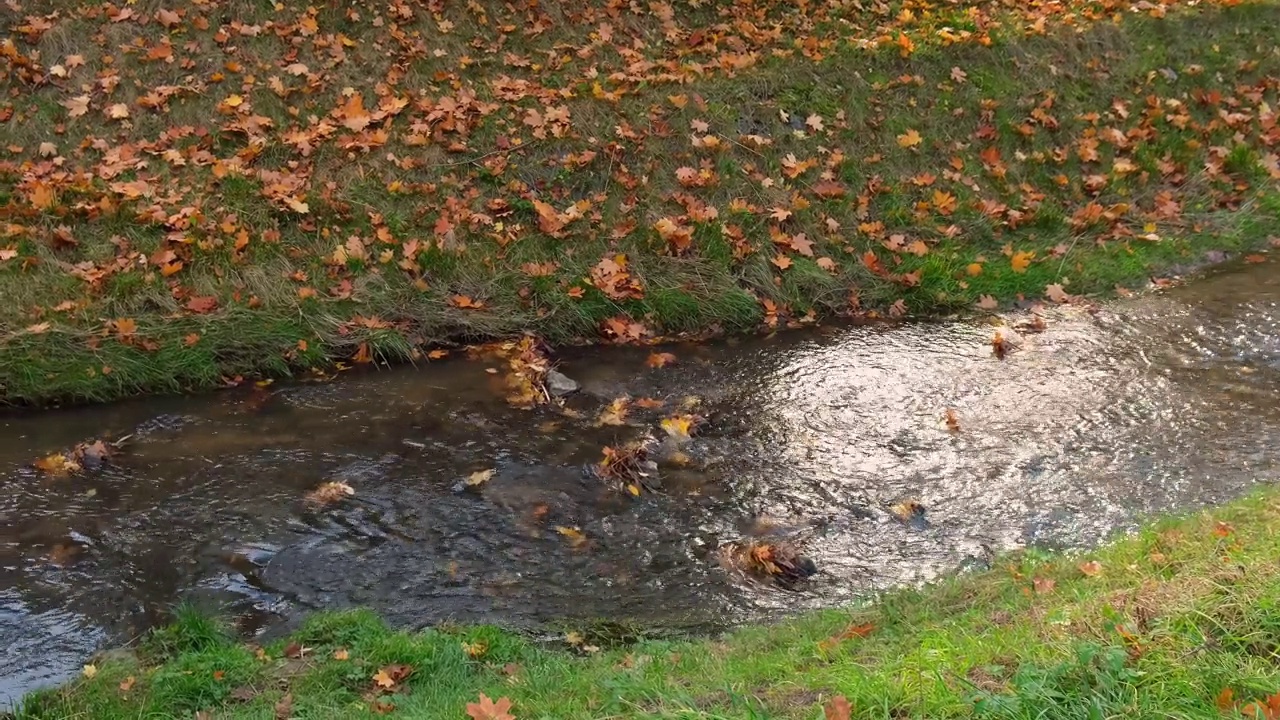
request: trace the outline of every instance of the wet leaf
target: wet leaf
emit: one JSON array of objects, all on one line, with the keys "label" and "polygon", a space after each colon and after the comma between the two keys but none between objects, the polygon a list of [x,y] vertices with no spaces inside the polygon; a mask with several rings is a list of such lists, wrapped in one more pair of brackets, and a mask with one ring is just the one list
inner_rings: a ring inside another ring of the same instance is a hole
[{"label": "wet leaf", "polygon": [[499,698],[496,702],[481,692],[478,703],[468,703],[466,707],[466,714],[473,720],[516,720],[516,716],[510,713],[512,706],[512,701],[506,697]]},{"label": "wet leaf", "polygon": [[961,429],[957,414],[956,414],[955,410],[948,408],[944,414],[944,420],[948,431],[955,433],[959,433]]},{"label": "wet leaf", "polygon": [[1244,262],[1252,264],[1257,264],[1262,263],[1266,261],[1266,256],[1259,254],[1250,254],[1244,256]]},{"label": "wet leaf", "polygon": [[556,532],[565,537],[573,548],[579,548],[583,546],[587,543],[587,539],[584,533],[576,526],[556,526]]},{"label": "wet leaf", "polygon": [[656,353],[649,354],[647,361],[647,365],[652,368],[661,368],[676,362],[677,358],[674,354],[668,352]]},{"label": "wet leaf", "polygon": [[54,477],[59,477],[80,471],[81,468],[79,464],[60,453],[55,453],[35,461],[33,465],[38,471]]},{"label": "wet leaf", "polygon": [[305,498],[307,502],[317,505],[328,505],[336,503],[347,497],[355,494],[355,490],[351,486],[339,481],[327,481],[308,493]]},{"label": "wet leaf", "polygon": [[626,397],[620,397],[612,401],[601,413],[596,422],[596,426],[620,426],[626,424],[626,417],[629,410],[630,398]]},{"label": "wet leaf", "polygon": [[495,469],[490,468],[485,470],[477,471],[470,474],[464,483],[470,487],[477,487],[489,481],[496,473]]}]

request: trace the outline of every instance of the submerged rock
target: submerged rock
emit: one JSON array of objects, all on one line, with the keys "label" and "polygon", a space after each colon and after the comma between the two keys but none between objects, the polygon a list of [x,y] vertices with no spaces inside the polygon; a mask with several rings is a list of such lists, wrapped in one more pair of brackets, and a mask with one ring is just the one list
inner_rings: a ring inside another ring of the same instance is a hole
[{"label": "submerged rock", "polygon": [[577,392],[580,388],[579,383],[559,372],[553,369],[546,371],[545,380],[545,384],[548,391],[551,395],[558,397],[566,396]]}]

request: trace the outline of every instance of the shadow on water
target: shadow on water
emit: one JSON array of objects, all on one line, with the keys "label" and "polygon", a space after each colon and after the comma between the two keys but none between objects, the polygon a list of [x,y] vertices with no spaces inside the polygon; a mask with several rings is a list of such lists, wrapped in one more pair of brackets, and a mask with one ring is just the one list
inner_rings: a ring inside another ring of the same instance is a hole
[{"label": "shadow on water", "polygon": [[[990,325],[975,323],[853,327],[673,349],[680,362],[662,370],[646,367],[646,349],[587,350],[563,357],[561,369],[584,387],[569,403],[585,417],[509,408],[484,362],[459,361],[354,376],[336,384],[280,386],[194,398],[166,398],[0,418],[0,698],[65,678],[100,644],[125,641],[157,621],[178,598],[197,597],[240,613],[249,632],[279,627],[310,609],[368,605],[402,626],[479,621],[534,628],[605,618],[667,628],[702,630],[848,601],[870,592],[985,563],[993,552],[1029,545],[1088,546],[1145,514],[1218,502],[1274,477],[1279,458],[1280,272],[1269,264],[1231,269],[1169,292],[1113,304],[1093,314],[1077,309],[1053,311],[1044,332],[1023,335],[1023,348],[1002,361],[992,357]],[[711,422],[687,449],[688,465],[663,469],[663,492],[632,498],[606,489],[583,468],[600,459],[601,449],[654,432],[659,419],[692,395]],[[762,517],[803,530],[821,573],[794,591],[741,580],[715,563],[715,548],[742,535]],[[30,470],[31,459],[100,435],[133,435],[127,452],[103,470],[55,480]],[[634,410],[628,426],[595,426],[594,418],[611,399],[624,394],[668,401],[667,409]],[[342,480],[356,495],[328,508],[309,507],[303,496],[324,480]],[[902,525],[885,508],[908,498],[924,503],[926,521]],[[471,472],[497,470],[479,490],[459,486]],[[555,528],[578,527],[587,540],[577,545]],[[943,414],[953,408],[962,430],[949,432]]]}]

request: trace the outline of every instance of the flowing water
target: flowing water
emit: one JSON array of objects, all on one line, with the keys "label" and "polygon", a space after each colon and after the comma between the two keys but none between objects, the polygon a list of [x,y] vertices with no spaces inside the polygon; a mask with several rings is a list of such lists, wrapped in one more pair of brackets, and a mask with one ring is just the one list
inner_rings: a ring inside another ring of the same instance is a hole
[{"label": "flowing water", "polygon": [[[71,676],[97,647],[126,641],[158,620],[181,598],[194,598],[238,615],[246,632],[272,631],[311,609],[369,605],[400,626],[479,621],[533,629],[562,628],[600,618],[696,632],[850,600],[988,561],[993,553],[1022,546],[1087,547],[1146,514],[1219,502],[1275,477],[1280,459],[1280,266],[1268,263],[1226,269],[1181,288],[1114,303],[1092,313],[1072,308],[1049,312],[1044,332],[1022,332],[1022,347],[1002,360],[993,356],[989,323],[934,323],[828,328],[718,344],[674,346],[678,364],[654,370],[641,349],[587,350],[560,356],[560,368],[584,387],[567,405],[581,414],[508,408],[492,363],[462,360],[353,374],[339,382],[246,389],[193,398],[157,398],[89,408],[0,417],[0,701]],[[661,418],[694,396],[709,425],[685,448],[688,464],[661,468],[662,491],[635,498],[606,488],[583,468],[601,459],[601,449],[656,432]],[[762,516],[802,533],[821,573],[792,590],[742,579],[715,562],[717,546],[752,531]],[[33,459],[101,435],[131,438],[111,465],[70,477],[47,478],[30,469]],[[600,409],[619,396],[664,400],[665,409],[632,409],[627,426],[595,425]],[[346,482],[356,494],[326,508],[309,505],[303,496],[326,479]],[[902,524],[885,509],[907,498],[924,503],[925,522]],[[463,483],[472,472],[493,468],[496,474],[477,489]],[[559,526],[580,528],[584,544],[556,531]],[[954,409],[961,432],[948,430],[945,410]]]}]

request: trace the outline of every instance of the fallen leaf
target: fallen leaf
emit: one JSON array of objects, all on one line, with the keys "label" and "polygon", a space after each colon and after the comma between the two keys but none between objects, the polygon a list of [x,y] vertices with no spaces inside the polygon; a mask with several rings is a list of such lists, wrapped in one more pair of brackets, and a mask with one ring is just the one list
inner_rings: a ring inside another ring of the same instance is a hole
[{"label": "fallen leaf", "polygon": [[218,301],[216,297],[212,296],[197,296],[192,298],[186,303],[185,307],[193,313],[202,314],[209,313],[218,307]]},{"label": "fallen leaf", "polygon": [[915,147],[921,144],[922,138],[918,131],[914,129],[909,129],[904,133],[897,136],[897,142],[900,147],[907,148]]},{"label": "fallen leaf", "polygon": [[348,496],[354,495],[355,491],[350,485],[337,481],[327,481],[305,495],[306,502],[317,505],[327,505],[335,503]]},{"label": "fallen leaf", "polygon": [[497,471],[491,468],[489,469],[474,472],[469,475],[465,482],[466,486],[477,487],[483,484],[492,478]]},{"label": "fallen leaf", "polygon": [[1262,263],[1266,261],[1266,256],[1259,254],[1252,254],[1244,256],[1245,263],[1255,264]]},{"label": "fallen leaf", "polygon": [[1096,560],[1092,560],[1080,564],[1078,567],[1082,574],[1088,577],[1096,577],[1102,572],[1102,566],[1100,562]]},{"label": "fallen leaf", "polygon": [[274,714],[275,720],[289,720],[293,715],[293,699],[291,693],[286,693],[274,706]]},{"label": "fallen leaf", "polygon": [[824,707],[824,720],[850,720],[852,710],[852,706],[845,696],[839,695],[830,700]]},{"label": "fallen leaf", "polygon": [[556,526],[556,532],[567,538],[571,546],[576,548],[584,545],[587,541],[586,537],[579,528],[575,527],[561,526]]},{"label": "fallen leaf", "polygon": [[136,681],[135,676],[130,675],[124,680],[120,682],[118,687],[121,692],[129,692],[133,687]]},{"label": "fallen leaf", "polygon": [[468,703],[466,707],[466,714],[473,720],[516,720],[516,717],[509,712],[512,706],[512,701],[506,697],[499,698],[496,702],[481,692],[478,703]]},{"label": "fallen leaf", "polygon": [[1035,256],[1035,252],[1020,251],[1013,254],[1010,259],[1011,266],[1013,271],[1020,274],[1026,272]]},{"label": "fallen leaf", "polygon": [[82,676],[91,680],[98,672],[98,668],[93,664],[85,664],[82,669]]},{"label": "fallen leaf", "polygon": [[948,408],[944,414],[944,418],[946,426],[951,433],[960,433],[960,424],[955,410]]},{"label": "fallen leaf", "polygon": [[667,352],[661,353],[651,353],[647,360],[647,365],[652,368],[660,368],[675,363],[677,359],[675,355]]},{"label": "fallen leaf", "polygon": [[334,660],[340,661],[344,661],[348,660],[350,656],[349,651],[345,648],[339,648],[334,651],[332,656]]},{"label": "fallen leaf", "polygon": [[1040,594],[1045,594],[1053,592],[1057,582],[1051,578],[1035,578],[1032,583],[1035,593]]},{"label": "fallen leaf", "polygon": [[1234,692],[1233,688],[1227,687],[1222,690],[1216,697],[1215,704],[1219,711],[1226,713],[1235,709]]},{"label": "fallen leaf", "polygon": [[781,270],[785,270],[792,266],[792,261],[788,256],[778,253],[770,262]]},{"label": "fallen leaf", "polygon": [[996,310],[999,306],[998,302],[992,295],[981,295],[977,304],[977,307],[984,310]]}]

